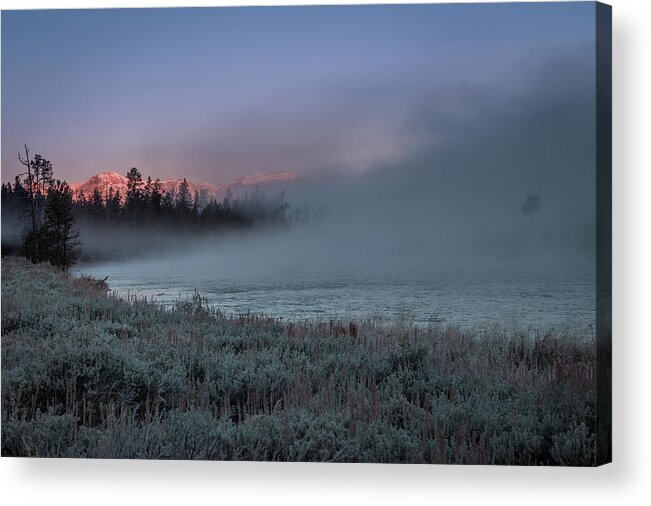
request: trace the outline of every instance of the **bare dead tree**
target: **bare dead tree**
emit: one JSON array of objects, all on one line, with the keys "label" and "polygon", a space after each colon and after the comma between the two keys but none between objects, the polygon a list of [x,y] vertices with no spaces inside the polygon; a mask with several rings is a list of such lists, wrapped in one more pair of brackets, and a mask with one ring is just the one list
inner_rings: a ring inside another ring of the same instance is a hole
[{"label": "bare dead tree", "polygon": [[25,167],[25,171],[17,175],[22,179],[27,191],[27,197],[29,201],[29,207],[26,212],[30,217],[31,227],[25,231],[23,239],[26,256],[34,262],[40,261],[42,252],[42,243],[40,235],[45,207],[45,199],[48,189],[53,184],[53,167],[50,161],[37,154],[31,157],[27,144],[24,144],[24,155],[18,152],[18,162]]},{"label": "bare dead tree", "polygon": [[18,161],[26,168],[25,172],[20,173],[19,176],[22,177],[27,188],[30,201],[30,213],[32,229],[32,233],[35,233],[37,228],[36,205],[34,195],[34,176],[32,170],[32,162],[30,158],[28,145],[24,144],[25,158],[23,159],[20,152],[18,152]]}]

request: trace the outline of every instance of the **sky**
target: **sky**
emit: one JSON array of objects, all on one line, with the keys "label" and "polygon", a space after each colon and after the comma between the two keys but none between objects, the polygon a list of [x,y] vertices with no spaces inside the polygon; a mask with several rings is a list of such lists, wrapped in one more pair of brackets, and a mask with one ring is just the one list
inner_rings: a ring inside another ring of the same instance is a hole
[{"label": "sky", "polygon": [[[113,170],[124,173],[134,165],[144,174],[162,178],[185,177],[196,181],[227,182],[250,174],[292,171],[308,179],[333,174],[361,176],[392,168],[398,172],[420,160],[429,160],[499,131],[518,131],[526,143],[541,138],[540,131],[527,132],[529,111],[548,116],[540,124],[557,129],[579,122],[567,135],[589,132],[594,79],[594,3],[362,6],[2,11],[2,180],[10,180],[19,168],[15,156],[24,144],[54,162],[56,176],[71,181],[84,180],[97,172]],[[580,141],[579,135],[567,154],[589,165],[590,140]]]}]

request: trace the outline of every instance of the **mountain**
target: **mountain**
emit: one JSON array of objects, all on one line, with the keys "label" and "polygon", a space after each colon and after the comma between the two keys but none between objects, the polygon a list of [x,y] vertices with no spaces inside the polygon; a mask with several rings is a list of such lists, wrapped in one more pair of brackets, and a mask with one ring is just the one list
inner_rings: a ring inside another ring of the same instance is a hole
[{"label": "mountain", "polygon": [[104,195],[111,187],[114,191],[119,189],[121,193],[126,189],[127,179],[125,176],[115,172],[104,172],[93,176],[83,183],[75,182],[69,184],[69,185],[73,192],[83,191],[89,197],[97,187]]},{"label": "mountain", "polygon": [[[236,196],[242,196],[248,192],[254,191],[256,187],[263,192],[269,192],[280,191],[284,185],[295,183],[299,179],[296,174],[289,172],[281,172],[283,173],[265,174],[258,173],[235,180],[227,184],[218,184],[207,182],[197,183],[187,180],[190,193],[193,194],[197,191],[217,200],[223,199],[229,189]],[[95,175],[83,182],[74,182],[69,184],[71,188],[77,195],[81,190],[88,198],[97,188],[104,196],[111,188],[115,191],[119,190],[122,196],[126,195],[127,183],[127,177],[116,172],[104,172]],[[164,192],[177,193],[183,179],[174,179],[162,180],[161,185]]]}]

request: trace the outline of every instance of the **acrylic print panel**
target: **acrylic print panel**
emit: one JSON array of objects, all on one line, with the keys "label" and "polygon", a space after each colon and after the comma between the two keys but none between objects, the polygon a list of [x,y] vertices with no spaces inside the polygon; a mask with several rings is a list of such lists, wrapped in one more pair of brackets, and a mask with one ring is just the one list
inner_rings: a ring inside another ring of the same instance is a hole
[{"label": "acrylic print panel", "polygon": [[611,110],[610,6],[590,2],[231,8],[4,11],[2,17],[2,456],[46,457],[591,466],[610,462]]}]

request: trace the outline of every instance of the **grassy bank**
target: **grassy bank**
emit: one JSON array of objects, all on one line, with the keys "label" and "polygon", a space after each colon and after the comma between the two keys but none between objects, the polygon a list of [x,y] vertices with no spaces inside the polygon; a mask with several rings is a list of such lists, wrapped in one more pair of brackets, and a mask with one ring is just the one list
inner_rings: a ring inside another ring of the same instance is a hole
[{"label": "grassy bank", "polygon": [[594,345],[567,335],[528,336],[504,331],[479,338],[454,328],[418,329],[404,323],[381,328],[371,323],[330,322],[292,325],[251,315],[227,319],[196,298],[169,311],[142,300],[123,301],[106,295],[105,288],[89,280],[67,278],[45,265],[33,266],[9,257],[2,259],[2,456],[336,461],[591,465],[594,458]]}]

